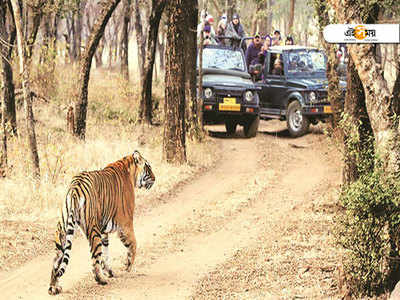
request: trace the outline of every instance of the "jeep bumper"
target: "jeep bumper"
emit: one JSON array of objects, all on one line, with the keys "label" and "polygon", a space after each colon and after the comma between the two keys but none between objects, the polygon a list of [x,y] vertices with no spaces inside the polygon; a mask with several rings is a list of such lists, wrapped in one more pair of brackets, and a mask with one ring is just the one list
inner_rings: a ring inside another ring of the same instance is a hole
[{"label": "jeep bumper", "polygon": [[306,106],[302,107],[303,113],[303,115],[308,116],[328,116],[332,114],[332,109],[331,105],[321,105],[317,106]]},{"label": "jeep bumper", "polygon": [[259,115],[259,104],[242,104],[230,107],[229,105],[223,105],[223,103],[209,103],[205,102],[203,105],[203,119],[205,123],[209,124],[222,123],[227,120],[234,120],[239,123],[246,120],[250,117],[253,117]]}]

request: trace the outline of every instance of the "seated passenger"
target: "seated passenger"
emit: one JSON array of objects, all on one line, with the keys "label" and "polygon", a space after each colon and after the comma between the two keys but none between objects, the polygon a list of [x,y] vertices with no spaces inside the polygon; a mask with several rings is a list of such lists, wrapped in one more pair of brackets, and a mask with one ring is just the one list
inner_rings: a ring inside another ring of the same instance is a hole
[{"label": "seated passenger", "polygon": [[277,58],[274,63],[274,67],[272,71],[272,75],[277,75],[282,76],[284,74],[282,61],[278,58]]},{"label": "seated passenger", "polygon": [[287,36],[285,43],[285,45],[294,45],[294,41],[292,37],[291,36]]},{"label": "seated passenger", "polygon": [[290,60],[288,67],[288,70],[292,70],[293,71],[297,70],[299,58],[297,55],[294,55]]}]

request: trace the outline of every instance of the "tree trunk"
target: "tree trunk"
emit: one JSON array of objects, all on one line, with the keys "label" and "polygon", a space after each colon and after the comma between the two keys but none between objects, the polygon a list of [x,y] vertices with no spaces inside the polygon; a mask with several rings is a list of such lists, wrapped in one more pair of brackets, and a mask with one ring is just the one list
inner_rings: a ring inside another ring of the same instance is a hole
[{"label": "tree trunk", "polygon": [[144,71],[144,61],[146,53],[145,54],[146,48],[146,41],[144,38],[143,33],[142,18],[140,13],[139,0],[134,0],[135,19],[135,23],[134,24],[137,43],[138,55],[138,65],[140,73],[140,81],[141,85],[143,83]]},{"label": "tree trunk", "polygon": [[[22,85],[24,98],[24,102],[28,143],[30,150],[30,154],[31,162],[33,166],[33,177],[39,180],[40,176],[39,159],[36,140],[35,127],[32,106],[32,94],[30,88],[30,65],[28,57],[28,53],[26,51],[28,47],[26,43],[24,33],[22,29],[23,25],[21,18],[20,8],[17,0],[11,0],[14,13],[15,22],[17,33],[17,39],[18,51],[20,67],[20,72],[22,80]],[[29,54],[32,55],[32,52]]]},{"label": "tree trunk", "polygon": [[365,155],[372,155],[374,154],[367,150],[373,149],[373,134],[370,122],[367,113],[365,103],[365,96],[362,83],[359,77],[353,61],[350,56],[347,67],[347,87],[344,110],[346,123],[344,127],[344,156],[343,181],[344,185],[348,185],[359,179],[361,171],[366,172],[373,170],[373,164],[369,166],[364,165],[371,157],[365,157]]},{"label": "tree trunk", "polygon": [[163,72],[165,71],[165,60],[164,62],[165,54],[165,37],[164,30],[161,25],[160,38],[157,38],[157,47],[159,55],[160,67],[160,71]]},{"label": "tree trunk", "polygon": [[233,14],[236,12],[236,0],[227,0],[227,16],[229,21],[233,20],[232,19]]},{"label": "tree trunk", "polygon": [[85,139],[86,127],[87,106],[88,102],[88,82],[89,82],[92,59],[101,38],[103,36],[105,27],[116,7],[119,4],[120,0],[108,0],[110,1],[103,0],[100,4],[101,10],[88,40],[85,52],[81,60],[81,67],[79,75],[79,81],[80,85],[78,98],[75,104],[75,136],[76,136],[83,140]]},{"label": "tree trunk", "polygon": [[78,7],[79,9],[76,15],[75,28],[75,42],[76,52],[75,50],[76,55],[76,59],[79,60],[81,59],[82,51],[81,52],[82,40],[82,23],[83,15],[87,1],[85,0],[80,0],[79,3]]},{"label": "tree trunk", "polygon": [[100,40],[99,44],[95,53],[96,68],[99,68],[103,66],[103,62],[102,57],[103,55],[105,42],[104,41],[104,35]]},{"label": "tree trunk", "polygon": [[285,34],[293,34],[294,17],[295,7],[295,0],[290,0],[289,20],[287,33]]},{"label": "tree trunk", "polygon": [[122,51],[121,60],[121,71],[123,78],[127,81],[129,81],[129,75],[128,54],[128,45],[129,43],[128,28],[130,20],[131,12],[131,0],[123,0],[123,12],[124,10],[123,26],[122,31],[121,46],[120,46]]},{"label": "tree trunk", "polygon": [[[12,67],[10,63],[12,55],[12,49],[15,42],[16,32],[14,22],[10,16],[9,23],[13,25],[10,27],[10,35],[7,31],[6,25],[7,7],[5,2],[0,4],[0,39],[7,42],[9,46],[5,46],[4,43],[0,43],[1,69],[3,86],[2,87],[2,95],[4,106],[2,112],[3,118],[6,124],[6,128],[10,128],[13,134],[17,135],[16,111],[15,106],[15,90],[13,80],[13,72]],[[12,13],[8,14],[12,16]]]},{"label": "tree trunk", "polygon": [[166,56],[165,93],[165,107],[164,105],[165,117],[163,143],[163,159],[169,163],[174,163],[181,164],[186,162],[185,125],[185,68],[183,68],[185,61],[185,36],[188,32],[186,23],[185,12],[192,4],[188,4],[189,1],[179,0],[170,0],[167,7],[168,18],[167,45],[168,52]]},{"label": "tree trunk", "polygon": [[195,0],[192,7],[190,5],[186,11],[187,24],[189,29],[186,36],[185,63],[185,92],[188,114],[188,123],[187,121],[188,126],[187,130],[190,137],[201,141],[204,136],[202,123],[200,123],[199,112],[198,112],[196,75],[197,53],[197,35],[196,33],[197,27],[198,7],[197,0]]},{"label": "tree trunk", "polygon": [[319,35],[319,39],[323,46],[328,57],[327,67],[328,89],[328,99],[331,104],[333,113],[332,120],[332,127],[337,130],[338,130],[337,126],[340,120],[341,113],[343,112],[343,104],[341,100],[342,97],[340,88],[339,87],[339,75],[337,70],[338,66],[338,60],[333,45],[326,42],[325,41],[322,35],[323,28],[329,24],[329,20],[328,9],[325,1],[321,0],[319,1],[315,1],[314,3],[317,14],[318,22],[320,30]]},{"label": "tree trunk", "polygon": [[139,123],[151,125],[152,123],[152,80],[155,57],[159,26],[162,14],[166,5],[167,1],[165,0],[152,0],[152,6],[151,13],[149,19],[149,24],[146,45],[147,43],[146,55],[144,63],[144,72],[143,81],[141,84],[141,94],[139,112]]},{"label": "tree trunk", "polygon": [[274,1],[272,0],[268,0],[268,10],[267,21],[266,34],[271,34],[272,32],[272,23],[273,13],[272,6],[274,5]]}]

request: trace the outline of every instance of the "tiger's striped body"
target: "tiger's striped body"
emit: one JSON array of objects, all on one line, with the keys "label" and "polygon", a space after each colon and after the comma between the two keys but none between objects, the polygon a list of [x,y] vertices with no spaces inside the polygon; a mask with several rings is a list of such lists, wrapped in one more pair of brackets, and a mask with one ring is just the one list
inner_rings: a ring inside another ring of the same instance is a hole
[{"label": "tiger's striped body", "polygon": [[148,162],[136,150],[133,154],[107,166],[103,170],[87,172],[83,172],[74,177],[70,185],[62,211],[62,218],[58,225],[55,242],[57,250],[57,255],[54,261],[49,290],[49,294],[55,295],[62,291],[57,281],[64,273],[69,261],[73,235],[78,225],[89,241],[92,258],[93,270],[96,281],[100,284],[107,284],[102,271],[112,278],[113,273],[108,263],[108,234],[117,231],[122,242],[128,250],[126,269],[130,272],[136,253],[136,241],[133,226],[133,218],[135,203],[134,187],[150,189],[155,181],[154,175]]}]

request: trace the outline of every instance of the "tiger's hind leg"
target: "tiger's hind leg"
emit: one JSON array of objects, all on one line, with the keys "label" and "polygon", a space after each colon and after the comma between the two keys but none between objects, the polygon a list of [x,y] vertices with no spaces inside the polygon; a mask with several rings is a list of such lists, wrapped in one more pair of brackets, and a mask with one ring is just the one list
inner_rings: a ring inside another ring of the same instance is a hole
[{"label": "tiger's hind leg", "polygon": [[103,253],[104,259],[103,270],[108,277],[114,277],[114,274],[109,264],[109,251],[108,247],[109,245],[109,241],[108,234],[106,233],[104,234],[102,234],[102,241]]},{"label": "tiger's hind leg", "polygon": [[130,225],[123,228],[119,231],[119,237],[125,247],[128,249],[126,267],[126,271],[130,272],[132,268],[135,259],[136,253],[136,240],[133,227],[133,224],[130,224]]},{"label": "tiger's hind leg", "polygon": [[59,284],[59,278],[57,275],[57,271],[61,263],[61,261],[63,257],[63,253],[60,249],[59,251],[58,249],[56,257],[54,258],[52,271],[51,275],[50,286],[48,290],[48,292],[50,295],[54,295],[58,294],[62,292],[62,289],[60,285]]},{"label": "tiger's hind leg", "polygon": [[97,228],[93,228],[90,232],[90,233],[89,237],[88,237],[91,249],[92,260],[93,270],[92,270],[95,277],[96,282],[102,285],[108,284],[104,276],[102,271],[104,263],[102,255],[102,245],[101,234],[99,230]]}]

